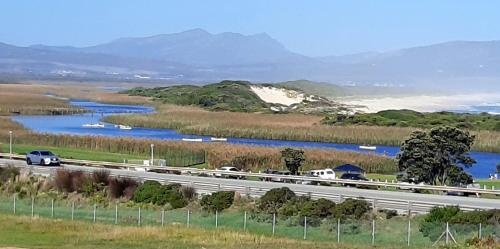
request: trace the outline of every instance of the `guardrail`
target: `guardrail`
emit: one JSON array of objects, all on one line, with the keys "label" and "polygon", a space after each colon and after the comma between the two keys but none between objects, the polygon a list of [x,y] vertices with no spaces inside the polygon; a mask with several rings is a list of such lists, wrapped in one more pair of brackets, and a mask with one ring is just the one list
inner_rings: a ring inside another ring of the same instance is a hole
[{"label": "guardrail", "polygon": [[[266,179],[271,181],[274,179],[287,180],[293,182],[312,182],[328,184],[351,185],[382,188],[393,188],[405,190],[424,190],[448,192],[466,193],[473,194],[483,194],[500,195],[500,190],[496,189],[492,186],[491,189],[468,188],[448,186],[441,186],[414,184],[384,181],[363,181],[343,179],[323,179],[315,177],[295,176],[290,176],[248,172],[233,172],[214,170],[183,167],[146,166],[123,163],[105,162],[84,160],[68,159],[60,159],[63,164],[79,165],[103,168],[123,169],[141,171],[147,172],[152,170],[170,172],[177,172],[190,175],[203,174],[213,176],[216,174],[225,177],[233,176],[234,177],[256,177],[260,179]],[[17,160],[26,160],[24,155],[11,155],[7,153],[0,153],[0,158],[10,158]]]}]

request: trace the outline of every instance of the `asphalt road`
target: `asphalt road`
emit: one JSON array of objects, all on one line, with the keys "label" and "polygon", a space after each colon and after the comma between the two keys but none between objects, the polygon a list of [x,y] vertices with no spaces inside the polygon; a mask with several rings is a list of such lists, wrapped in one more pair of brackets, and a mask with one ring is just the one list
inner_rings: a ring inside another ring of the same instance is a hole
[{"label": "asphalt road", "polygon": [[[273,188],[286,187],[299,194],[309,195],[314,198],[325,198],[337,201],[347,198],[361,198],[366,199],[371,202],[375,201],[376,208],[387,208],[402,211],[406,210],[410,207],[413,212],[424,212],[429,210],[433,206],[459,206],[466,209],[500,209],[500,199],[491,199],[472,197],[465,197],[429,194],[423,194],[404,192],[360,189],[354,188],[306,185],[270,182],[229,179],[183,175],[179,175],[158,173],[133,171],[117,169],[108,169],[112,175],[126,177],[130,177],[142,180],[156,180],[165,183],[180,183],[184,185],[192,185],[198,192],[205,193],[214,192],[220,190],[233,190],[243,195],[261,196],[268,190]],[[0,158],[0,164],[13,163],[18,167],[31,168],[32,172],[39,174],[51,174],[60,167],[52,167],[28,166],[24,161],[11,161]],[[61,167],[71,170],[94,171],[103,169],[92,167],[69,165],[64,165]]]}]

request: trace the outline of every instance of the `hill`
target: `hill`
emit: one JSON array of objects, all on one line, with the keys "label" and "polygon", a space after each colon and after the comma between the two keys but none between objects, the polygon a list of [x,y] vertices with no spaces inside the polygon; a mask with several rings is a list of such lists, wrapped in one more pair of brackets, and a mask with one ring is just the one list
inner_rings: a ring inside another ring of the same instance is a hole
[{"label": "hill", "polygon": [[204,85],[205,86],[185,85],[150,88],[139,87],[122,92],[125,94],[150,97],[157,101],[164,103],[180,105],[192,105],[202,107],[209,110],[218,111],[251,112],[285,112],[328,113],[337,111],[343,107],[323,97],[306,93],[298,89],[291,89],[278,86],[271,84],[255,84],[245,81],[230,81],[226,80],[219,83]]}]

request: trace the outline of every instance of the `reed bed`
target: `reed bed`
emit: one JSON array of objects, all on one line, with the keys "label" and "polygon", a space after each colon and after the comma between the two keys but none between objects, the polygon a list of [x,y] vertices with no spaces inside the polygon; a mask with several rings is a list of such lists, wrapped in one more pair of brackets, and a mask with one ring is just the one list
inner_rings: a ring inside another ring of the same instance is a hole
[{"label": "reed bed", "polygon": [[[191,107],[171,105],[157,105],[157,113],[149,114],[123,115],[110,116],[105,119],[109,122],[141,127],[158,128],[168,128],[175,129],[182,133],[224,137],[234,137],[289,140],[359,144],[374,144],[398,146],[417,128],[403,127],[351,126],[337,126],[321,125],[320,121],[324,117],[311,115],[293,114],[273,114],[251,113],[221,112],[212,112],[195,107]],[[471,132],[477,136],[473,149],[478,151],[495,152],[500,152],[500,132],[488,131]]]},{"label": "reed bed", "polygon": [[[7,117],[0,117],[0,129],[6,132],[0,132],[0,143],[8,143],[9,139],[8,130],[14,131],[14,144],[23,144],[80,149],[92,151],[107,152],[149,157],[150,149],[150,144],[155,144],[155,156],[168,160],[177,157],[184,158],[184,162],[200,162],[201,153],[209,168],[214,168],[227,164],[238,163],[243,169],[255,171],[267,168],[283,169],[284,165],[281,159],[280,148],[237,145],[220,143],[216,144],[198,143],[193,143],[177,141],[153,140],[142,140],[131,138],[116,138],[89,136],[55,135],[33,133],[27,130]],[[382,156],[344,151],[317,149],[305,149],[305,155],[304,170],[331,167],[346,163],[358,164],[370,173],[393,173],[398,170],[394,159]]]}]

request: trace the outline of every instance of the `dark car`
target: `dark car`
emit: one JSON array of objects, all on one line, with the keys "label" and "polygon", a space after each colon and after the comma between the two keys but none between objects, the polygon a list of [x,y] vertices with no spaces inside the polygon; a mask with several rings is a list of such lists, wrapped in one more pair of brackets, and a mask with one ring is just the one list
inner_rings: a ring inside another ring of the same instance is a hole
[{"label": "dark car", "polygon": [[292,176],[291,172],[289,171],[280,171],[271,169],[267,169],[262,172],[263,174],[267,174],[276,175],[276,177],[260,177],[260,180],[263,181],[282,182],[289,183],[293,183],[294,181],[295,180],[287,179],[283,179],[280,177],[278,176]]},{"label": "dark car", "polygon": [[[368,181],[368,179],[364,176],[362,174],[356,173],[345,173],[339,178],[342,179],[346,180],[363,181]],[[353,183],[344,183],[343,186],[352,187],[357,187],[357,184]]]}]

